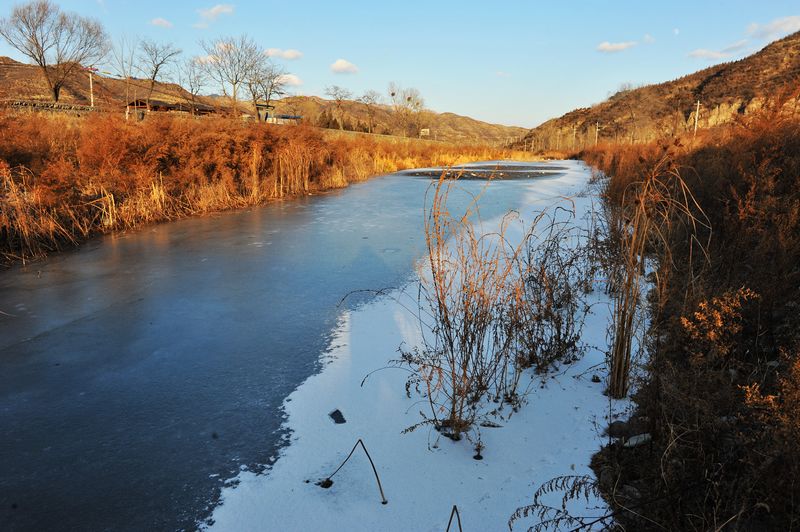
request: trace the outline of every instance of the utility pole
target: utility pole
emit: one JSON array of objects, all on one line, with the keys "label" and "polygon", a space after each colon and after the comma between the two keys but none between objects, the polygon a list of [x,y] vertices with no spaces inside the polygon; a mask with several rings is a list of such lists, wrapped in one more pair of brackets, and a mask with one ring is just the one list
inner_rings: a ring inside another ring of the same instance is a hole
[{"label": "utility pole", "polygon": [[84,67],[84,70],[88,71],[89,78],[90,98],[90,107],[94,107],[93,84],[93,73],[98,70],[94,66]]},{"label": "utility pole", "polygon": [[700,107],[701,104],[699,98],[696,103],[696,109],[694,123],[694,131],[693,138],[696,138],[696,134],[697,132],[699,115]]},{"label": "utility pole", "polygon": [[599,131],[601,128],[599,124],[599,121],[596,122],[595,142],[594,144],[597,145],[598,141],[599,133]]}]

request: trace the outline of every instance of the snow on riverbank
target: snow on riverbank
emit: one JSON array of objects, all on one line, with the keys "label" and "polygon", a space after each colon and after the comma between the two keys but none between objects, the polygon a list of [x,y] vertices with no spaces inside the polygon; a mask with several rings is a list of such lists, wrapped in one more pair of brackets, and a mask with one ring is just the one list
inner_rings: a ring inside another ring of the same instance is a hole
[{"label": "snow on riverbank", "polygon": [[[420,335],[418,322],[408,308],[416,308],[416,295],[391,294],[343,315],[324,369],[301,385],[285,402],[286,422],[292,432],[291,441],[269,472],[259,475],[246,471],[237,476],[238,485],[223,489],[221,505],[214,510],[212,530],[339,530],[424,531],[445,530],[452,505],[458,505],[464,530],[504,530],[513,511],[530,503],[533,492],[542,483],[556,476],[590,474],[589,461],[605,440],[601,433],[608,422],[610,402],[602,393],[605,384],[591,382],[593,373],[605,380],[604,353],[610,303],[599,289],[588,297],[593,309],[586,321],[582,342],[590,346],[581,360],[544,378],[531,374],[530,393],[522,409],[496,428],[481,428],[484,460],[473,460],[474,446],[465,439],[456,443],[425,426],[404,435],[401,431],[421,421],[420,410],[428,410],[428,404],[412,393],[410,400],[405,393],[406,371],[389,368],[372,374],[362,386],[364,376],[398,358],[397,347],[418,345]],[[581,162],[558,162],[551,165],[567,169],[556,177],[530,181],[525,186],[523,220],[566,195],[575,201],[579,221],[591,207],[591,198],[577,195],[585,189],[591,173]],[[314,484],[335,470],[359,438],[363,439],[377,468],[389,504],[383,505],[367,457],[359,450],[335,477],[333,486],[326,490]],[[575,515],[602,515],[605,506],[602,500],[579,500],[569,506]],[[340,409],[347,423],[335,424],[328,413]],[[521,520],[514,529],[525,530],[532,522]],[[625,402],[614,404],[615,412],[624,408]],[[552,503],[561,506],[556,495]]]}]

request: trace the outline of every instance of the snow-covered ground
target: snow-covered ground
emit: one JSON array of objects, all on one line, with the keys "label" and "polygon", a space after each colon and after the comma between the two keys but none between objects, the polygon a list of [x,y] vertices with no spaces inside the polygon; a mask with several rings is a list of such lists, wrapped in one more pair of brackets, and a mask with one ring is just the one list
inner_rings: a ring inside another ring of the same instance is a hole
[{"label": "snow-covered ground", "polygon": [[[231,487],[223,489],[221,505],[215,509],[210,528],[218,530],[331,530],[429,531],[445,529],[452,506],[457,504],[465,531],[507,530],[509,518],[516,509],[529,503],[538,485],[556,476],[590,474],[589,461],[605,440],[602,434],[611,412],[625,410],[625,401],[612,404],[602,393],[606,378],[604,355],[610,302],[600,289],[588,296],[593,308],[585,323],[582,340],[588,346],[582,359],[545,377],[530,374],[531,384],[526,404],[498,428],[482,428],[483,460],[473,460],[474,446],[466,439],[456,442],[441,436],[427,425],[404,435],[403,430],[423,420],[419,413],[429,405],[414,394],[409,399],[404,391],[408,373],[398,368],[376,371],[361,385],[366,375],[398,358],[397,348],[418,345],[421,333],[416,317],[407,309],[416,307],[416,292],[389,294],[344,315],[322,371],[306,380],[285,402],[286,424],[291,431],[291,440],[271,469],[262,475],[243,470]],[[560,161],[552,165],[568,169],[557,177],[527,182],[521,219],[532,219],[535,212],[567,197],[575,202],[578,223],[591,208],[592,198],[584,194],[591,172],[582,163]],[[383,505],[370,464],[360,449],[336,476],[329,490],[314,484],[332,474],[359,438],[363,439],[376,465],[389,504]],[[605,506],[602,500],[581,500],[571,503],[570,510],[577,515],[603,515]],[[328,413],[340,409],[347,423],[335,424]],[[533,523],[522,519],[513,529],[524,530]],[[603,383],[593,383],[591,377],[599,374]],[[552,502],[559,506],[557,494]]]}]

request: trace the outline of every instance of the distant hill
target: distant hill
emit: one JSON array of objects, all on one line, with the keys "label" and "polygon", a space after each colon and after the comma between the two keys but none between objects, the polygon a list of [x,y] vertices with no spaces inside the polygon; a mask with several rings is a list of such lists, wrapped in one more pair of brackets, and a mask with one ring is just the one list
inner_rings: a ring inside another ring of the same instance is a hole
[{"label": "distant hill", "polygon": [[758,52],[741,60],[716,65],[672,81],[635,88],[621,90],[605,101],[589,108],[576,109],[560,117],[552,119],[531,130],[520,143],[540,149],[575,148],[594,142],[596,126],[600,126],[599,137],[603,139],[632,140],[651,140],[681,133],[693,129],[697,100],[701,105],[698,122],[700,128],[711,127],[729,122],[737,115],[749,113],[762,107],[766,101],[784,88],[797,87],[800,82],[800,31],[770,44]]},{"label": "distant hill", "polygon": [[[420,120],[421,127],[429,130],[429,138],[453,142],[479,142],[491,144],[508,144],[516,140],[526,133],[526,128],[487,123],[472,118],[451,113],[436,113],[425,110]],[[332,119],[338,122],[339,118],[332,102],[319,97],[309,96],[295,96],[276,101],[276,113],[301,115],[316,123],[325,122]],[[369,129],[370,119],[367,107],[362,103],[355,101],[347,101],[343,103],[344,121],[348,128],[365,131]],[[374,109],[372,119],[372,132],[384,134],[399,134],[396,117],[388,105],[376,105]]]},{"label": "distant hill", "polygon": [[[507,144],[527,133],[525,128],[491,124],[451,113],[434,113],[426,110],[421,117],[420,126],[430,130],[430,138],[451,142],[471,142],[495,145]],[[0,57],[0,100],[51,101],[50,93],[38,67],[19,62],[7,57]],[[147,80],[135,79],[123,80],[101,72],[93,76],[95,106],[104,109],[122,109],[127,101],[146,98],[150,84]],[[307,124],[338,128],[340,119],[331,102],[322,98],[310,96],[295,96],[276,101],[276,113],[302,116]],[[76,105],[90,105],[88,71],[78,71],[62,87],[60,103]],[[370,121],[366,107],[355,101],[348,101],[343,104],[344,124],[348,129],[367,131]],[[158,82],[151,98],[170,103],[189,103],[191,95],[177,84]],[[372,129],[374,133],[399,134],[397,123],[390,107],[378,104],[374,110]],[[200,96],[197,102],[212,106],[223,112],[230,111],[230,99],[219,96]],[[255,114],[252,102],[240,100],[239,107],[244,112]]]},{"label": "distant hill", "polygon": [[[10,58],[0,56],[0,100],[53,101],[50,92],[38,66],[21,63]],[[104,109],[120,108],[125,105],[126,97],[130,100],[145,98],[149,89],[149,81],[133,78],[126,80],[99,73],[93,75],[93,86],[95,106]],[[88,71],[77,71],[67,81],[62,89],[59,102],[65,104],[90,105],[89,76]],[[152,98],[172,103],[187,102],[192,98],[188,92],[178,85],[170,83],[157,83]],[[200,97],[201,103],[212,104],[209,98]]]}]

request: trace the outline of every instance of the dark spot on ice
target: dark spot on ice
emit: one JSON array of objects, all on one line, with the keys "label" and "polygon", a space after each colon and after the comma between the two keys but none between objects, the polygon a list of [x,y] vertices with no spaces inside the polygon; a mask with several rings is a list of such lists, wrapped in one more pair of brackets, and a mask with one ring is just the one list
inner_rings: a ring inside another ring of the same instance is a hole
[{"label": "dark spot on ice", "polygon": [[600,383],[601,381],[600,377],[596,374],[592,376],[591,381],[594,383]]},{"label": "dark spot on ice", "polygon": [[11,505],[11,509],[16,510],[18,507],[17,503],[12,503]]},{"label": "dark spot on ice", "polygon": [[476,460],[482,460],[483,458],[483,456],[479,453],[478,453],[472,457]]},{"label": "dark spot on ice", "polygon": [[326,479],[318,481],[316,485],[323,488],[323,489],[327,489],[331,487],[333,485],[333,481],[329,478],[326,478]]},{"label": "dark spot on ice", "polygon": [[336,424],[342,424],[346,423],[346,419],[344,417],[342,413],[339,409],[335,409],[335,410],[329,413],[329,415],[333,420]]},{"label": "dark spot on ice", "polygon": [[218,433],[213,431],[211,435],[212,439],[218,439],[219,437]]}]

